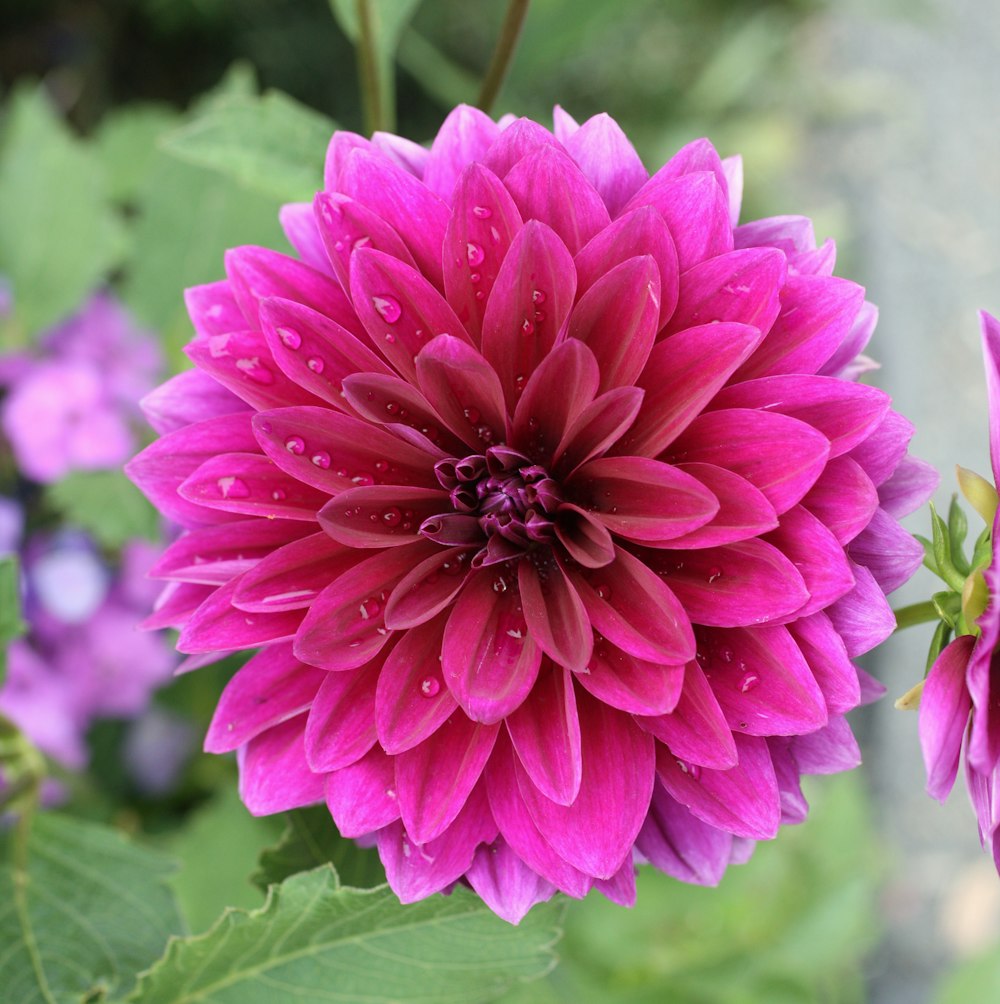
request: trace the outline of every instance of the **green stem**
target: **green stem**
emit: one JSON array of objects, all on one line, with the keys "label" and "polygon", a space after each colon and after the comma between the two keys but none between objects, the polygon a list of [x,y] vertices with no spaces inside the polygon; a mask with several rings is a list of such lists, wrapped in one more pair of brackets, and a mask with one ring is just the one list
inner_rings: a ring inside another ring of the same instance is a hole
[{"label": "green stem", "polygon": [[358,76],[365,122],[365,129],[368,135],[385,128],[385,113],[378,71],[374,32],[369,0],[356,0],[356,7],[359,33],[357,44]]},{"label": "green stem", "polygon": [[939,619],[939,615],[932,601],[925,601],[904,607],[894,611],[897,623],[896,630],[900,630],[923,623],[931,622]]},{"label": "green stem", "polygon": [[510,0],[499,38],[490,64],[483,82],[477,102],[478,107],[489,115],[497,98],[510,67],[527,13],[530,0]]}]

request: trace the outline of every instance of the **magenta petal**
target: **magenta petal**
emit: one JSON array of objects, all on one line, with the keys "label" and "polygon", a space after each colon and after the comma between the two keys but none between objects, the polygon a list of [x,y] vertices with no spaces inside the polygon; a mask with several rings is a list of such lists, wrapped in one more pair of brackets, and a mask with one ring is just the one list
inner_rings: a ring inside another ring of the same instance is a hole
[{"label": "magenta petal", "polygon": [[270,646],[255,655],[233,675],[221,695],[204,742],[205,752],[224,753],[235,749],[262,732],[308,710],[327,674],[323,671],[305,665],[293,657],[290,642]]},{"label": "magenta petal", "polygon": [[781,811],[778,787],[766,740],[757,737],[736,735],[739,764],[727,770],[699,769],[680,764],[674,754],[664,746],[658,746],[656,760],[657,774],[665,789],[676,801],[685,806],[698,818],[709,824],[736,835],[756,839],[772,839],[778,832]]},{"label": "magenta petal", "polygon": [[895,617],[882,591],[871,572],[864,566],[851,562],[851,570],[855,579],[855,588],[824,611],[845,643],[848,655],[852,658],[871,650],[891,635],[896,625]]},{"label": "magenta petal", "polygon": [[260,323],[259,314],[262,302],[270,297],[278,297],[299,303],[324,315],[358,335],[363,334],[349,300],[335,279],[290,257],[262,247],[246,246],[228,250],[225,254],[225,267],[231,283],[232,291],[249,326],[257,329]]},{"label": "magenta petal", "polygon": [[419,180],[386,159],[363,150],[354,150],[347,158],[340,176],[339,191],[367,207],[388,223],[404,241],[415,259],[420,273],[438,288],[442,288],[441,253],[442,243],[450,215],[447,205]]},{"label": "magenta petal", "polygon": [[603,199],[610,217],[614,218],[625,204],[646,181],[648,174],[634,148],[616,121],[604,113],[592,117],[564,141],[568,152]]},{"label": "magenta petal", "polygon": [[324,780],[322,775],[313,773],[306,762],[303,743],[304,714],[281,723],[253,738],[241,749],[239,759],[239,795],[244,804],[253,815],[266,815],[289,810],[322,801],[324,793]]},{"label": "magenta petal", "polygon": [[645,391],[643,403],[635,422],[616,447],[615,452],[651,456],[657,455],[674,440],[703,409],[758,344],[764,335],[755,327],[727,322],[691,328],[673,335],[655,345],[636,384]]},{"label": "magenta petal", "polygon": [[497,828],[491,816],[484,785],[480,785],[472,794],[456,818],[441,835],[418,846],[398,822],[378,831],[377,842],[380,857],[385,867],[387,880],[402,903],[411,903],[443,890],[458,879],[471,867],[476,849],[481,844],[490,842],[497,837]]},{"label": "magenta petal", "polygon": [[770,375],[790,373],[814,374],[827,361],[849,332],[862,305],[864,296],[863,288],[845,279],[821,276],[791,275],[782,292],[782,310],[763,343],[738,372],[737,379],[744,380]]},{"label": "magenta petal", "polygon": [[919,736],[928,778],[927,785],[928,794],[942,802],[947,798],[956,778],[962,741],[969,719],[972,703],[966,683],[966,672],[976,639],[969,634],[957,638],[943,650],[928,674],[920,701],[919,718]]},{"label": "magenta petal", "polygon": [[315,223],[329,261],[343,289],[348,292],[350,285],[350,261],[355,249],[369,247],[392,256],[409,265],[413,265],[414,261],[405,244],[393,228],[374,212],[352,199],[338,193],[318,192],[313,205]]},{"label": "magenta petal", "polygon": [[914,425],[899,413],[890,410],[883,421],[871,435],[851,451],[850,455],[862,468],[874,485],[878,487],[888,480],[905,456],[908,444],[914,433]]},{"label": "magenta petal", "polygon": [[712,404],[717,408],[758,408],[787,415],[809,424],[824,434],[831,444],[830,458],[839,457],[863,441],[881,424],[890,407],[890,397],[876,388],[831,377],[779,375],[733,384],[723,390]]},{"label": "magenta petal", "polygon": [[634,907],[637,899],[636,875],[637,869],[631,854],[626,859],[614,875],[606,879],[595,879],[593,889],[599,892],[615,904],[629,908]]},{"label": "magenta petal", "polygon": [[390,372],[385,363],[350,331],[311,309],[287,300],[275,298],[263,301],[261,308],[261,322],[268,348],[276,364],[286,376],[314,396],[342,411],[347,410],[342,392],[344,377],[359,372],[385,374]]},{"label": "magenta petal", "polygon": [[601,381],[599,390],[603,392],[615,386],[633,384],[645,365],[657,331],[660,311],[660,282],[658,265],[650,255],[627,260],[616,266],[590,287],[573,310],[567,335],[586,343],[593,352],[600,367]]},{"label": "magenta petal", "polygon": [[997,417],[1000,413],[1000,321],[985,311],[980,311],[980,320],[990,422],[990,451],[995,483],[1000,481],[1000,422]]},{"label": "magenta petal", "polygon": [[619,264],[634,257],[648,255],[656,261],[660,280],[660,310],[657,328],[661,327],[672,314],[676,306],[679,290],[679,269],[673,240],[662,216],[649,205],[634,210],[620,217],[596,235],[575,257],[579,293],[587,292],[593,284]]},{"label": "magenta petal", "polygon": [[402,485],[432,488],[440,487],[432,472],[436,456],[402,441],[390,432],[327,408],[302,408],[277,409],[257,414],[253,423],[258,443],[274,464],[296,480],[312,486],[324,495],[315,508],[322,506],[329,496],[351,488],[374,485]]},{"label": "magenta petal", "polygon": [[850,591],[855,585],[850,563],[837,539],[823,523],[801,506],[794,506],[780,517],[779,527],[766,535],[764,540],[777,548],[792,562],[804,581],[810,600],[796,611],[797,617],[804,617],[825,608]]},{"label": "magenta petal", "polygon": [[348,838],[363,837],[390,824],[400,817],[395,785],[394,759],[388,756],[376,745],[362,758],[349,766],[325,775],[325,796],[327,805],[341,835]]},{"label": "magenta petal", "polygon": [[700,481],[676,467],[643,457],[604,457],[586,463],[576,471],[566,485],[569,498],[604,524],[611,532],[632,540],[647,542],[656,545],[697,529],[709,522],[719,509],[719,501]]},{"label": "magenta petal", "polygon": [[579,130],[580,124],[563,108],[557,104],[553,108],[553,132],[555,136],[561,143],[565,144],[574,133]]},{"label": "magenta petal", "polygon": [[520,598],[528,633],[542,650],[559,665],[575,670],[585,668],[592,654],[593,634],[588,616],[579,595],[558,563],[551,558],[543,563],[528,559],[520,561],[518,565],[518,579]]},{"label": "magenta petal", "polygon": [[445,235],[443,251],[444,281],[448,300],[476,343],[480,340],[485,309],[503,261],[522,223],[520,215],[508,191],[494,174],[478,163],[471,163],[463,171],[456,189],[454,210]]},{"label": "magenta petal", "polygon": [[167,585],[156,600],[153,613],[138,625],[141,630],[157,630],[167,627],[180,627],[188,621],[196,609],[216,591],[215,587],[209,585],[174,582]]},{"label": "magenta petal", "polygon": [[810,594],[796,565],[776,547],[760,539],[749,539],[725,545],[691,550],[648,553],[647,562],[653,570],[659,573],[675,593],[694,623],[722,627],[746,626],[780,619],[796,612],[810,600]]},{"label": "magenta petal", "polygon": [[490,117],[478,109],[462,104],[451,111],[438,131],[424,166],[423,181],[430,190],[444,199],[450,201],[454,188],[464,168],[473,161],[482,161],[487,152],[500,135],[500,129]]},{"label": "magenta petal", "polygon": [[729,409],[701,414],[671,446],[667,457],[692,462],[710,463],[730,470],[744,477],[763,493],[779,515],[798,502],[812,486],[823,471],[829,455],[829,444],[825,437],[810,426],[793,418],[769,412],[745,409]]},{"label": "magenta petal", "polygon": [[440,835],[459,814],[480,777],[495,743],[499,726],[479,724],[471,721],[460,711],[456,712],[417,746],[395,756],[397,790],[401,815],[408,834],[415,843],[423,844]]},{"label": "magenta petal", "polygon": [[256,453],[221,453],[205,462],[178,487],[178,495],[190,502],[229,513],[315,522],[318,508],[326,502],[328,495],[286,473],[269,458]]},{"label": "magenta petal", "polygon": [[816,249],[816,239],[812,221],[807,217],[799,215],[779,215],[749,222],[734,228],[734,240],[737,248],[761,247],[776,247],[788,256]]},{"label": "magenta petal", "polygon": [[187,531],[169,545],[148,573],[150,578],[169,579],[187,582],[220,585],[247,571],[276,549],[309,534],[314,528],[297,521],[283,520],[251,519],[223,523]]},{"label": "magenta petal", "polygon": [[599,878],[611,878],[630,856],[636,836],[647,814],[653,787],[655,768],[654,739],[635,725],[629,716],[608,707],[588,695],[577,693],[581,732],[583,769],[579,794],[571,806],[560,805],[540,793],[518,762],[515,766],[520,790],[531,816],[543,837],[563,859],[586,874]]},{"label": "magenta petal", "polygon": [[438,551],[414,567],[397,585],[390,596],[385,613],[386,625],[393,630],[412,628],[429,620],[450,605],[464,585],[470,566],[469,562],[475,552],[471,549],[450,548]]},{"label": "magenta petal", "polygon": [[820,520],[833,534],[841,545],[846,545],[868,525],[879,506],[879,495],[870,479],[859,464],[850,457],[842,456],[831,460],[813,486],[801,501],[802,506]]},{"label": "magenta petal", "polygon": [[764,494],[739,475],[710,464],[693,463],[677,465],[678,469],[700,481],[719,501],[719,510],[711,521],[699,528],[672,539],[669,548],[691,549],[724,545],[756,536],[776,527],[779,519]]},{"label": "magenta petal", "polygon": [[372,147],[384,154],[394,163],[415,177],[422,180],[429,155],[429,150],[420,144],[400,136],[382,131],[374,131],[371,140]]},{"label": "magenta petal", "polygon": [[218,651],[232,651],[257,647],[264,643],[293,636],[302,619],[302,612],[293,610],[274,613],[248,614],[233,608],[232,599],[241,579],[236,578],[218,589],[201,604],[184,626],[177,643],[178,650],[187,653]]},{"label": "magenta petal", "polygon": [[469,341],[465,329],[446,300],[417,270],[389,255],[369,248],[363,248],[352,254],[350,270],[350,289],[355,308],[374,345],[405,378],[412,381],[416,373],[414,359],[429,341],[444,333],[462,341]]},{"label": "magenta petal", "polygon": [[667,793],[660,784],[655,784],[649,814],[636,840],[637,849],[655,867],[674,877],[686,882],[708,886],[717,886],[728,866],[732,842],[732,834],[702,821]]},{"label": "magenta petal", "polygon": [[506,725],[518,759],[535,787],[551,800],[562,805],[569,805],[575,800],[579,791],[582,773],[581,734],[572,675],[568,669],[546,663],[529,697],[506,718]]},{"label": "magenta petal", "polygon": [[568,339],[549,352],[529,378],[518,400],[514,414],[512,445],[545,466],[549,464],[568,427],[593,400],[600,380],[600,369],[591,349],[576,339]]},{"label": "magenta petal", "polygon": [[513,407],[525,382],[552,349],[572,306],[576,289],[576,276],[571,253],[552,229],[539,221],[529,221],[515,236],[499,270],[484,313],[482,327],[482,351],[499,375],[509,407]]},{"label": "magenta petal", "polygon": [[446,335],[440,335],[425,346],[416,359],[416,373],[419,386],[445,425],[470,446],[482,449],[491,444],[503,442],[506,438],[507,423],[502,389],[496,373],[486,359],[467,343]]},{"label": "magenta petal", "polygon": [[327,534],[320,532],[290,542],[280,547],[272,548],[270,553],[241,576],[233,601],[234,607],[251,612],[268,612],[299,609],[309,606],[316,597],[333,579],[357,563],[360,556],[353,550],[331,539]]},{"label": "magenta petal", "polygon": [[613,562],[615,553],[613,540],[610,532],[605,525],[589,513],[577,506],[567,503],[559,505],[555,527],[556,536],[570,557],[577,562],[587,568],[598,568]]},{"label": "magenta petal", "polygon": [[493,144],[484,161],[485,165],[499,177],[503,178],[518,161],[542,147],[547,146],[559,151],[563,150],[562,146],[546,128],[528,118],[519,118],[510,123],[502,131],[498,140]]},{"label": "magenta petal", "polygon": [[641,406],[644,391],[636,387],[618,387],[601,395],[585,407],[568,427],[555,451],[553,464],[557,473],[572,472],[581,464],[604,452],[619,440],[632,424]]},{"label": "magenta petal", "polygon": [[224,521],[230,517],[212,511],[179,496],[176,490],[204,461],[221,453],[255,451],[257,447],[252,430],[250,411],[243,411],[206,420],[162,436],[126,464],[125,471],[162,514],[184,526],[196,526]]},{"label": "magenta petal", "polygon": [[355,133],[347,130],[336,130],[333,135],[327,149],[324,166],[324,188],[334,192],[339,189],[341,176],[349,156],[354,150],[359,149],[372,152],[377,155],[379,151],[374,147],[370,140]]},{"label": "magenta petal", "polygon": [[538,673],[542,654],[528,630],[515,580],[509,572],[485,569],[470,575],[449,616],[442,649],[442,671],[449,688],[467,714],[476,721],[491,723],[499,721],[522,703],[529,693]]},{"label": "magenta petal", "polygon": [[421,523],[433,515],[451,509],[447,493],[441,490],[407,487],[391,485],[357,487],[340,493],[319,511],[319,523],[331,537],[352,548],[367,548],[404,545],[416,540]]},{"label": "magenta petal", "polygon": [[855,536],[849,545],[848,552],[852,560],[867,567],[885,593],[890,593],[908,581],[923,561],[924,553],[922,545],[894,519],[878,508],[865,529]]},{"label": "magenta petal", "polygon": [[533,870],[566,894],[575,898],[581,898],[591,889],[592,879],[568,863],[542,836],[532,818],[520,792],[517,775],[523,771],[515,756],[509,741],[502,733],[487,769],[487,787],[491,810],[503,837],[521,859]]},{"label": "magenta petal", "polygon": [[612,645],[602,638],[594,647],[593,655],[585,671],[577,674],[577,680],[584,689],[609,706],[635,715],[658,716],[673,711],[677,705],[683,687],[684,667],[659,664],[639,659]]},{"label": "magenta petal", "polygon": [[369,663],[355,670],[327,674],[309,710],[304,737],[306,758],[312,770],[322,773],[346,767],[362,758],[372,747],[376,740],[375,717],[375,692],[383,660],[377,657]]},{"label": "magenta petal", "polygon": [[312,203],[291,203],[282,206],[279,212],[279,220],[289,242],[297,252],[301,260],[318,271],[328,273],[332,271],[326,249],[318,228]]},{"label": "magenta petal", "polygon": [[543,146],[521,159],[503,178],[524,220],[537,220],[552,228],[573,254],[611,222],[602,198],[570,157],[551,146]]},{"label": "magenta petal", "polygon": [[244,329],[248,323],[236,301],[231,283],[227,279],[188,288],[184,292],[185,304],[195,330],[202,337]]},{"label": "magenta petal", "polygon": [[822,692],[827,709],[831,715],[841,715],[858,706],[862,700],[858,670],[850,660],[843,641],[825,614],[818,613],[808,617],[800,618],[788,625],[788,629],[806,660]]},{"label": "magenta petal", "polygon": [[791,740],[784,737],[768,737],[767,743],[778,785],[781,808],[781,824],[786,825],[795,825],[804,822],[808,813],[808,803],[801,789],[801,774],[791,751]]},{"label": "magenta petal", "polygon": [[707,632],[705,673],[731,728],[747,735],[796,735],[813,731],[827,724],[828,714],[822,693],[802,653],[787,629],[782,626],[763,626],[754,628],[712,629]]},{"label": "magenta petal", "polygon": [[179,373],[142,398],[139,403],[146,420],[160,436],[202,421],[235,412],[248,410],[249,406],[207,374],[196,368]]},{"label": "magenta petal", "polygon": [[790,741],[790,749],[799,770],[804,774],[831,774],[853,769],[861,764],[861,755],[859,747],[846,718],[842,716],[833,716],[825,727],[806,735],[793,737]]},{"label": "magenta petal", "polygon": [[918,458],[906,456],[899,464],[889,479],[882,483],[878,490],[878,503],[888,515],[898,519],[911,513],[926,503],[940,482],[940,476],[932,465]]},{"label": "magenta petal", "polygon": [[733,250],[733,239],[729,216],[728,200],[718,178],[710,172],[701,171],[674,178],[664,178],[662,170],[647,182],[626,205],[624,212],[648,205],[653,207],[662,215],[668,226],[676,248],[679,267],[682,273],[703,261]]},{"label": "magenta petal", "polygon": [[375,722],[379,741],[387,753],[396,754],[415,747],[439,728],[456,711],[457,703],[443,682],[440,661],[445,617],[408,629],[386,659],[379,677],[375,700]]},{"label": "magenta petal", "polygon": [[525,864],[504,839],[499,838],[491,844],[479,847],[465,876],[470,885],[491,910],[509,923],[518,924],[534,905],[548,900],[556,891],[555,887]]},{"label": "magenta petal", "polygon": [[681,604],[662,580],[642,562],[624,549],[617,548],[615,561],[595,571],[583,570],[573,572],[570,577],[584,603],[594,629],[623,650],[642,659],[669,665],[685,664],[694,656],[695,644],[690,622]]},{"label": "magenta petal", "polygon": [[737,763],[737,754],[734,738],[704,672],[696,661],[692,660],[685,666],[683,686],[677,705],[672,712],[657,716],[641,716],[636,719],[639,725],[669,747],[674,754],[689,763],[725,771]]},{"label": "magenta petal", "polygon": [[780,292],[785,282],[787,270],[785,255],[775,249],[749,249],[733,251],[701,262],[683,274],[678,303],[667,327],[668,334],[694,326],[725,321],[750,325],[767,332],[780,311]]},{"label": "magenta petal", "polygon": [[308,611],[295,638],[295,655],[306,663],[330,670],[346,670],[361,666],[379,652],[389,639],[390,632],[384,625],[384,607],[393,587],[413,565],[431,554],[435,545],[420,542],[407,546],[390,548],[374,554],[340,575],[319,594]]}]

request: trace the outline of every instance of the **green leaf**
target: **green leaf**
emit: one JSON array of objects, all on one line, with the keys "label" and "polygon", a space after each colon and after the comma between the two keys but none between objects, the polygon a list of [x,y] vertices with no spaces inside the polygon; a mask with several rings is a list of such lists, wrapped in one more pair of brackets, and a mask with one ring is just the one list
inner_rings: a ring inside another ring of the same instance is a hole
[{"label": "green leaf", "polygon": [[124,233],[110,204],[103,171],[92,150],[66,130],[39,88],[21,88],[11,97],[0,155],[0,270],[12,283],[15,308],[13,338],[22,341],[69,314],[117,263],[124,248]]},{"label": "green leaf", "polygon": [[59,513],[63,521],[85,530],[104,547],[117,549],[136,536],[154,541],[159,535],[159,516],[154,508],[119,469],[105,471],[75,472],[47,488],[45,497],[47,504]]},{"label": "green leaf", "polygon": [[537,908],[516,928],[495,917],[474,894],[460,887],[449,897],[437,896],[403,907],[387,887],[358,891],[340,886],[333,868],[325,865],[272,887],[266,905],[256,912],[228,911],[211,931],[198,937],[171,941],[164,958],[143,976],[131,1000],[147,1004],[274,1004],[276,991],[284,999],[305,1001],[428,1004],[469,1004],[492,1000],[516,981],[539,978],[555,965],[551,948],[557,939],[561,905],[550,903]]},{"label": "green leaf", "polygon": [[160,137],[177,123],[178,113],[167,106],[151,104],[134,104],[115,110],[105,116],[95,137],[95,149],[104,169],[110,196],[117,201],[128,204],[134,201],[151,166]]},{"label": "green leaf", "polygon": [[332,863],[343,885],[367,889],[385,882],[385,873],[375,849],[360,848],[354,841],[341,837],[326,808],[318,806],[288,812],[285,831],[277,845],[267,849],[261,854],[259,870],[252,876],[252,881],[264,891],[269,885],[279,883],[294,874],[314,868],[319,864]]},{"label": "green leaf", "polygon": [[119,832],[66,816],[42,814],[33,821],[24,868],[12,862],[13,833],[7,830],[2,836],[4,855],[0,869],[0,982],[5,1000],[22,1004],[70,1004],[105,993],[128,993],[137,972],[147,967],[162,951],[165,940],[183,928],[165,879],[173,867],[168,858],[130,843]]},{"label": "green leaf", "polygon": [[0,687],[2,687],[6,673],[6,650],[10,642],[25,632],[26,626],[21,616],[20,601],[20,586],[19,563],[14,555],[0,558]]},{"label": "green leaf", "polygon": [[[395,81],[394,64],[399,43],[404,30],[420,4],[421,0],[367,0],[372,31],[375,65],[383,112],[387,118],[383,127],[392,130],[395,120]],[[358,15],[358,0],[329,0],[334,15],[345,34],[357,47],[360,39],[360,27]]]},{"label": "green leaf", "polygon": [[335,125],[330,119],[278,91],[270,91],[260,97],[244,95],[225,98],[211,104],[197,117],[164,137],[162,145],[165,150],[188,163],[218,171],[249,189],[287,201],[308,200],[322,184],[322,169],[325,151]]}]

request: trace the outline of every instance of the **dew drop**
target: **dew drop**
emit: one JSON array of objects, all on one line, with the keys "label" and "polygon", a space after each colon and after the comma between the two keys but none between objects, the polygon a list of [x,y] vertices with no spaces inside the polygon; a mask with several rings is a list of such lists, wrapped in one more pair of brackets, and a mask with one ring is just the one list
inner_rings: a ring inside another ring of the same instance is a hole
[{"label": "dew drop", "polygon": [[292,329],[286,328],[278,328],[278,335],[283,345],[289,349],[296,350],[301,346],[302,339],[299,333]]},{"label": "dew drop", "polygon": [[535,324],[529,319],[524,319],[521,329],[523,336],[529,336],[535,332]]},{"label": "dew drop", "polygon": [[541,304],[545,302],[547,298],[545,293],[541,290],[535,289],[532,294],[532,298],[533,302],[537,304]]},{"label": "dew drop", "polygon": [[399,526],[402,521],[402,513],[397,507],[389,507],[381,512],[381,520],[384,525],[393,528]]},{"label": "dew drop", "polygon": [[474,284],[481,282],[481,274],[477,272],[470,273],[470,281]]},{"label": "dew drop", "polygon": [[374,469],[377,473],[384,474],[389,470],[389,463],[384,460],[378,460],[374,462]]},{"label": "dew drop", "polygon": [[473,215],[480,219],[488,219],[492,217],[492,210],[485,206],[475,206],[473,209]]},{"label": "dew drop", "polygon": [[323,469],[328,469],[331,464],[331,458],[328,452],[320,450],[313,454],[310,461],[317,467]]},{"label": "dew drop", "polygon": [[445,575],[452,576],[458,575],[461,571],[461,565],[459,561],[453,560],[449,560],[442,563],[441,570]]},{"label": "dew drop", "polygon": [[352,483],[359,486],[370,486],[374,485],[375,481],[374,477],[370,474],[366,472],[359,472],[351,478]]},{"label": "dew drop", "polygon": [[235,477],[222,477],[217,480],[217,486],[224,499],[234,498],[236,499],[249,497],[250,491],[247,485],[242,479]]},{"label": "dew drop", "polygon": [[236,361],[236,367],[241,373],[249,379],[259,384],[266,385],[271,385],[274,381],[274,374],[269,368],[260,363],[257,357],[241,359]]},{"label": "dew drop", "polygon": [[466,247],[468,263],[471,267],[477,267],[485,260],[485,254],[482,247],[475,243],[469,242]]},{"label": "dew drop", "polygon": [[317,374],[321,374],[325,368],[325,361],[320,357],[314,356],[307,359],[307,366],[309,370]]},{"label": "dew drop", "polygon": [[386,343],[392,344],[396,342],[396,337],[393,333],[389,332],[384,335]]},{"label": "dew drop", "polygon": [[481,301],[485,299],[485,292],[482,290],[477,290],[475,293],[475,300]]},{"label": "dew drop", "polygon": [[719,651],[719,656],[723,662],[727,663],[727,664],[732,662],[734,657],[734,653],[732,648],[728,646],[723,646]]},{"label": "dew drop", "polygon": [[272,493],[272,500],[277,501],[281,501],[286,498],[286,494],[285,490],[280,488],[276,488]]},{"label": "dew drop", "polygon": [[707,581],[710,584],[722,577],[723,573],[722,569],[716,566],[713,566],[708,570]]},{"label": "dew drop", "polygon": [[363,235],[354,241],[352,246],[354,250],[371,245],[371,237],[368,235]]},{"label": "dew drop", "polygon": [[394,789],[390,788],[386,788],[385,793],[386,797],[393,800],[397,797]]},{"label": "dew drop", "polygon": [[508,584],[505,578],[501,575],[495,578],[492,583],[492,588],[494,592],[499,593],[507,592]]},{"label": "dew drop", "polygon": [[470,424],[475,425],[480,421],[481,415],[479,411],[474,407],[469,407],[464,409],[463,414]]},{"label": "dew drop", "polygon": [[359,609],[359,615],[362,620],[367,621],[378,616],[381,610],[381,606],[375,597],[369,597],[360,604]]},{"label": "dew drop", "polygon": [[397,414],[399,411],[399,404],[394,401],[390,401],[385,404],[385,409],[388,414],[393,415]]},{"label": "dew drop", "polygon": [[739,687],[741,693],[746,693],[753,689],[759,684],[760,680],[759,674],[753,671],[748,671],[740,678]]},{"label": "dew drop", "polygon": [[609,600],[611,595],[611,588],[606,584],[601,584],[594,587],[596,593],[598,597],[605,600]]},{"label": "dew drop", "polygon": [[420,688],[421,693],[424,697],[431,698],[436,696],[440,691],[440,683],[436,677],[428,676],[421,681]]},{"label": "dew drop", "polygon": [[291,454],[299,455],[303,454],[305,450],[305,441],[301,436],[291,435],[285,441],[285,447]]},{"label": "dew drop", "polygon": [[402,312],[399,302],[395,298],[388,296],[374,296],[372,299],[373,306],[380,315],[387,323],[394,324],[400,319]]},{"label": "dew drop", "polygon": [[345,246],[344,242],[341,240],[335,241],[334,247],[337,252],[341,252],[344,250]]},{"label": "dew drop", "polygon": [[545,312],[537,309],[534,313],[534,318],[536,322],[540,324],[544,321],[546,317]]}]

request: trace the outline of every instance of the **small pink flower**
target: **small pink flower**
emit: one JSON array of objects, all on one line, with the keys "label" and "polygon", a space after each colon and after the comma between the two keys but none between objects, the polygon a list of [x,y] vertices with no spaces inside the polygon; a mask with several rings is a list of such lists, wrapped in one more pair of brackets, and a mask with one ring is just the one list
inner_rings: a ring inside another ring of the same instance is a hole
[{"label": "small pink flower", "polygon": [[163,513],[188,528],[155,569],[169,584],[151,624],[181,626],[180,649],[190,653],[259,649],[226,687],[205,745],[211,751],[239,750],[242,799],[257,814],[324,800],[345,837],[374,836],[392,887],[407,902],[467,881],[499,915],[513,921],[558,889],[578,898],[594,887],[617,902],[632,903],[636,859],[690,882],[713,884],[759,840],[806,816],[799,775],[850,769],[860,758],[844,714],[879,689],[851,661],[887,637],[895,622],[884,595],[910,577],[923,553],[895,520],[925,501],[937,478],[905,453],[912,428],[880,390],[854,382],[876,315],[857,284],[833,276],[833,243],[817,247],[807,218],[785,216],[736,226],[742,181],[739,159],[721,160],[707,140],[689,144],[650,178],[620,127],[602,114],[579,126],[559,110],[554,133],[526,119],[500,125],[466,106],[452,112],[428,151],[391,135],[332,137],[324,187],[312,205],[286,206],[281,218],[299,259],[251,246],[227,253],[227,279],[188,291],[196,369],[170,380],[146,402],[162,438],[130,463],[131,475]]},{"label": "small pink flower", "polygon": [[[990,562],[982,573],[988,597],[986,608],[975,621],[975,634],[960,634],[940,654],[927,676],[920,702],[919,733],[928,776],[927,793],[943,803],[954,785],[964,744],[966,781],[979,824],[980,837],[1000,872],[1000,650],[1000,559],[997,548],[1000,532],[1000,512],[992,520]],[[1000,482],[1000,321],[983,311],[980,316],[987,383],[991,460],[995,485]],[[994,492],[992,506],[996,509]]]}]

